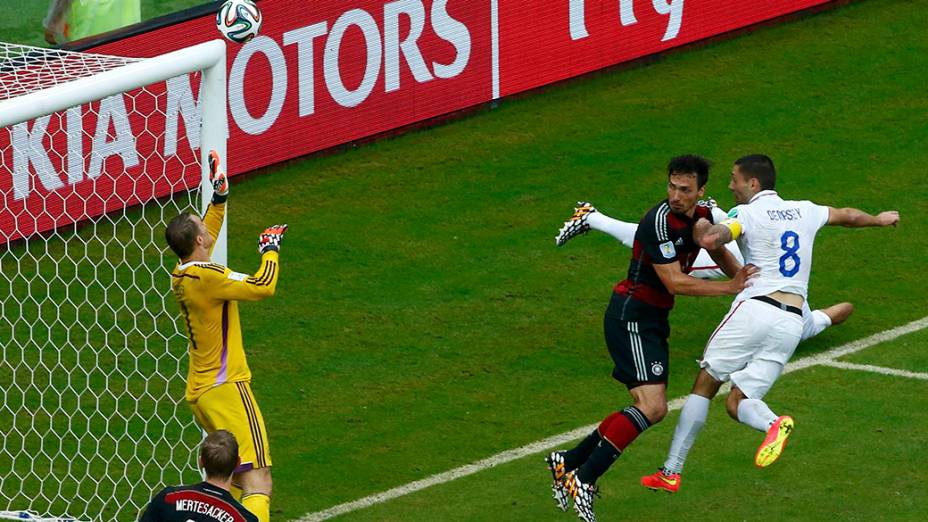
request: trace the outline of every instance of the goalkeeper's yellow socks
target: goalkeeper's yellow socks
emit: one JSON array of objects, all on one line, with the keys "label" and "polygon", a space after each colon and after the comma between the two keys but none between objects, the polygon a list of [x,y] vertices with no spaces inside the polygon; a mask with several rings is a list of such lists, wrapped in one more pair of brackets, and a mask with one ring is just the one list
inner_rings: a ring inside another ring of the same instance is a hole
[{"label": "goalkeeper's yellow socks", "polygon": [[259,522],[269,522],[270,514],[269,505],[270,507],[270,499],[268,495],[261,493],[251,493],[243,496],[241,501],[242,505],[258,518]]}]

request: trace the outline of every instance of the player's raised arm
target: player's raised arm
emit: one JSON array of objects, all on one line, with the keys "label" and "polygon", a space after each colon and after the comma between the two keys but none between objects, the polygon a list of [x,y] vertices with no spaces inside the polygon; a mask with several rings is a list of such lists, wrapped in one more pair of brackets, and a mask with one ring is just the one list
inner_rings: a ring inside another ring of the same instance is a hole
[{"label": "player's raised arm", "polygon": [[875,216],[855,208],[838,208],[828,207],[829,212],[827,225],[857,228],[864,227],[876,227],[897,226],[900,218],[898,211],[884,211]]},{"label": "player's raised arm", "polygon": [[215,278],[214,284],[210,286],[211,297],[223,300],[248,301],[256,301],[274,295],[280,271],[279,264],[279,250],[282,237],[287,228],[286,224],[269,226],[259,237],[259,251],[262,255],[262,261],[259,270],[251,276],[226,269],[225,273],[207,273],[209,277]]},{"label": "player's raised arm", "polygon": [[694,240],[703,248],[710,252],[718,249],[729,242],[740,237],[742,230],[742,225],[736,218],[729,218],[719,223],[713,225],[704,219],[700,219],[694,227]]},{"label": "player's raised arm", "polygon": [[213,150],[209,152],[209,180],[213,187],[213,193],[211,202],[202,220],[214,242],[210,248],[209,253],[211,255],[223,223],[225,210],[225,203],[228,197],[230,187],[226,174],[219,170],[220,164],[220,159],[217,152]]}]

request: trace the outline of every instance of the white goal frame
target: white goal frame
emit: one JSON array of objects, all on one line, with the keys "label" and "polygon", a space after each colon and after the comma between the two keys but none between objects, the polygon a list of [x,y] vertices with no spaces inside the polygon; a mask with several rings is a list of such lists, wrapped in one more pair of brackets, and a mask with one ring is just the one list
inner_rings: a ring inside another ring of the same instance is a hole
[{"label": "white goal frame", "polygon": [[[202,74],[197,103],[201,128],[186,128],[188,136],[199,132],[199,157],[200,165],[199,202],[201,214],[205,212],[214,192],[209,181],[209,151],[214,150],[219,153],[224,171],[228,172],[229,164],[227,157],[228,122],[227,111],[227,61],[226,42],[217,39],[150,58],[128,58],[129,62],[104,71],[45,87],[0,101],[0,130],[99,101],[109,97],[166,82],[170,79],[194,73]],[[212,261],[227,265],[227,218],[223,223],[212,254]],[[74,520],[25,511],[1,511],[0,520],[13,516],[21,520]],[[170,278],[165,272],[163,283],[165,294],[169,296]],[[96,520],[103,515],[86,513],[70,513],[82,517],[91,516]],[[14,301],[28,301],[32,296],[14,295]],[[191,198],[188,204],[197,205],[191,187],[187,192]],[[25,238],[45,236],[45,232],[39,231]],[[174,398],[183,407],[183,395]],[[35,49],[36,53],[55,52],[44,49]],[[190,459],[184,454],[185,465],[189,466]],[[45,241],[57,241],[51,234]],[[161,172],[152,172],[151,176],[156,178]],[[153,196],[140,204],[156,200]],[[152,281],[158,285],[157,278]]]}]

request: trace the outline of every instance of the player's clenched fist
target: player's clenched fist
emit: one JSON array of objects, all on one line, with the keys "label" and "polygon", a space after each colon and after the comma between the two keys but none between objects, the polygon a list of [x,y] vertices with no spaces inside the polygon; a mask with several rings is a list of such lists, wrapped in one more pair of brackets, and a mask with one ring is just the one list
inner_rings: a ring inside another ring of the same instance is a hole
[{"label": "player's clenched fist", "polygon": [[260,234],[258,246],[259,253],[263,254],[268,251],[279,251],[280,242],[288,226],[287,224],[277,224],[267,228]]},{"label": "player's clenched fist", "polygon": [[225,173],[219,171],[220,161],[219,155],[215,150],[211,150],[208,155],[209,171],[209,180],[212,184],[213,190],[212,203],[221,203],[225,201],[229,193],[229,185],[227,177]]},{"label": "player's clenched fist", "polygon": [[877,220],[881,226],[897,226],[899,222],[900,218],[898,211],[885,211],[877,215]]}]

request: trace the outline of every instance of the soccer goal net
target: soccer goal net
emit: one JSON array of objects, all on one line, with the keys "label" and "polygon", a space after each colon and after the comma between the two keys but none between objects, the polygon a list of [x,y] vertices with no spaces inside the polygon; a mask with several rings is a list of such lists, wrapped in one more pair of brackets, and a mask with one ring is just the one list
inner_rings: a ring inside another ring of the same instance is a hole
[{"label": "soccer goal net", "polygon": [[[211,189],[205,181],[205,155],[213,148],[225,158],[226,120],[225,43],[214,41],[153,58],[136,59],[0,44],[0,242],[0,511],[27,510],[46,516],[70,517],[81,520],[136,520],[154,491],[166,485],[198,480],[195,449],[202,436],[183,400],[187,345],[170,292],[170,271],[176,260],[163,243],[164,225],[181,210],[202,211]],[[217,243],[216,261],[225,263],[224,240]]]}]

